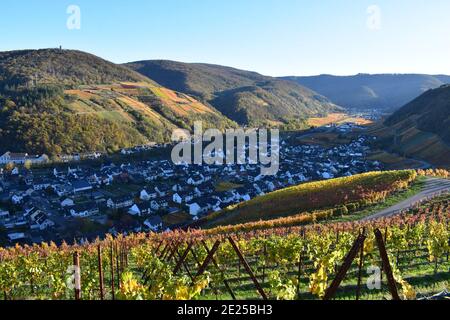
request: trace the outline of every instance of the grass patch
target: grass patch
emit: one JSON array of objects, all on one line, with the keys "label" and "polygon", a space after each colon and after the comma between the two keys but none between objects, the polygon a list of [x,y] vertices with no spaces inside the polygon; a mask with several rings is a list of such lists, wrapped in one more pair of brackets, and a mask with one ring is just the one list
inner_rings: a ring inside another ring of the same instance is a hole
[{"label": "grass patch", "polygon": [[241,184],[236,184],[231,182],[225,181],[220,181],[222,182],[218,182],[215,186],[215,191],[218,192],[223,192],[239,188],[244,186]]},{"label": "grass patch", "polygon": [[105,185],[104,190],[114,195],[114,196],[118,196],[127,195],[133,193],[137,193],[141,191],[143,187],[140,185],[133,184],[119,183],[117,182],[112,185],[106,186]]},{"label": "grass patch", "polygon": [[312,118],[308,119],[308,125],[318,127],[327,125],[332,124],[353,123],[359,125],[365,125],[370,124],[373,122],[371,121],[363,118],[357,117],[353,117],[344,113],[333,113],[329,114],[325,117],[316,118]]},{"label": "grass patch", "polygon": [[263,220],[271,220],[275,218],[287,217],[306,212],[332,208],[346,204],[355,203],[361,204],[357,207],[365,207],[367,203],[377,203],[387,195],[408,187],[417,177],[414,171],[387,171],[366,173],[349,177],[307,183],[279,190],[227,208],[221,211],[207,216],[204,227],[209,228],[223,225],[232,225]]},{"label": "grass patch", "polygon": [[368,207],[363,210],[345,216],[333,218],[327,221],[332,223],[339,222],[349,222],[359,220],[383,210],[390,207],[395,205],[409,198],[414,196],[422,191],[425,185],[426,179],[427,178],[419,176],[411,185],[410,187],[404,190],[399,191],[388,197],[383,201]]},{"label": "grass patch", "polygon": [[191,219],[191,217],[188,213],[184,212],[179,212],[177,213],[169,214],[162,216],[162,218],[164,225],[168,226],[182,224]]},{"label": "grass patch", "polygon": [[415,180],[406,188],[394,192],[383,200],[379,199],[376,203],[370,204],[366,204],[355,210],[355,203],[349,203],[344,207],[338,205],[332,208],[312,211],[305,211],[301,213],[279,218],[262,220],[238,224],[216,226],[209,230],[212,234],[217,233],[242,232],[246,231],[261,230],[283,227],[301,226],[316,223],[320,223],[324,224],[329,223],[356,221],[390,207],[395,205],[421,192],[424,188],[426,181],[426,177],[420,176]]}]

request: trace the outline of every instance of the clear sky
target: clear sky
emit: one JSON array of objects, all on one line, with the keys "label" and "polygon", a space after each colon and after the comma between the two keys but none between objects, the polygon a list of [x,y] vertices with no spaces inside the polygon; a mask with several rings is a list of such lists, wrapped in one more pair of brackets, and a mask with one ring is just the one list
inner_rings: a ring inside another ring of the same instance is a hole
[{"label": "clear sky", "polygon": [[[273,76],[290,75],[310,75],[326,73],[343,75],[361,73],[441,73],[450,74],[450,0],[224,0],[28,0],[2,1],[0,5],[0,50],[55,47],[61,45],[65,48],[76,49],[90,52],[117,63],[148,59],[168,59],[189,62],[201,62],[221,64],[254,71]],[[77,5],[80,9],[80,29],[69,29],[66,22],[71,15],[66,13],[69,5]]]}]

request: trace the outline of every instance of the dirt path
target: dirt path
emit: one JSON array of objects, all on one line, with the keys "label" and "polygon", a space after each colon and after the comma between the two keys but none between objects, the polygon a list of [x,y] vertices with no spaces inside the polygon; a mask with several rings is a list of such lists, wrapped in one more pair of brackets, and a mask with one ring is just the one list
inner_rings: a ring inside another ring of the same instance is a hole
[{"label": "dirt path", "polygon": [[423,190],[419,193],[395,205],[385,209],[377,213],[364,218],[362,221],[377,219],[383,217],[389,217],[394,215],[413,206],[415,204],[421,201],[427,200],[429,198],[433,196],[446,191],[450,191],[450,180],[435,178],[427,178]]}]

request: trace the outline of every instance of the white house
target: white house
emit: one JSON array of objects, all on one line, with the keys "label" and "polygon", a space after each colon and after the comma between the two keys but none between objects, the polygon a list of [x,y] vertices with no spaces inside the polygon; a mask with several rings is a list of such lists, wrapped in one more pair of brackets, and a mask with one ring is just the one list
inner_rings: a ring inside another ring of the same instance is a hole
[{"label": "white house", "polygon": [[12,203],[14,204],[18,204],[22,202],[23,198],[24,197],[14,194],[11,199]]},{"label": "white house", "polygon": [[49,161],[49,157],[46,155],[44,154],[40,156],[36,155],[29,155],[26,160],[32,161],[30,162],[33,164],[40,164],[47,163]]},{"label": "white house", "polygon": [[38,209],[33,209],[30,215],[30,219],[35,223],[35,228],[39,228],[40,230],[44,230],[50,227],[54,226],[54,222],[48,219],[47,215],[45,213]]},{"label": "white house", "polygon": [[168,202],[163,199],[159,199],[161,200],[152,200],[150,204],[151,209],[156,210],[160,210],[164,208],[167,208],[168,204]]},{"label": "white house", "polygon": [[61,207],[69,207],[74,206],[74,201],[72,199],[68,198],[64,199],[61,203]]},{"label": "white house", "polygon": [[142,203],[133,205],[128,211],[129,214],[134,215],[142,216],[151,215],[152,213],[152,211],[151,204],[147,202],[146,203]]},{"label": "white house", "polygon": [[172,191],[177,192],[179,192],[183,190],[183,188],[180,184],[176,184],[172,187]]},{"label": "white house", "polygon": [[39,180],[33,182],[33,189],[37,191],[46,189],[51,186],[51,182],[48,180],[43,179],[39,179]]},{"label": "white house", "polygon": [[7,151],[9,152],[7,152],[0,156],[0,164],[4,164],[11,163],[11,162],[17,164],[24,164],[27,158],[28,154],[26,153],[14,153]]},{"label": "white house", "polygon": [[74,207],[70,209],[70,214],[74,217],[87,217],[95,215],[99,213],[99,209],[98,207],[94,205],[85,204],[83,205],[79,205]]},{"label": "white house", "polygon": [[153,216],[145,220],[144,225],[150,230],[155,232],[161,229],[163,225],[163,224],[162,220],[160,216]]},{"label": "white house", "polygon": [[39,156],[35,155],[29,155],[26,153],[14,153],[7,151],[9,152],[7,152],[0,156],[0,164],[14,163],[15,164],[24,164],[27,160],[31,161],[31,163],[35,164],[44,163],[48,161],[48,156],[44,155]]},{"label": "white house", "polygon": [[26,237],[24,233],[11,233],[7,235],[10,241],[15,241],[25,239]]},{"label": "white house", "polygon": [[135,203],[128,211],[129,214],[135,216],[140,216],[141,214],[141,212],[139,208]]},{"label": "white house", "polygon": [[175,193],[172,198],[173,202],[180,204],[182,203],[183,199],[178,193]]},{"label": "white house", "polygon": [[120,197],[110,198],[107,200],[107,206],[110,208],[115,209],[119,209],[128,207],[132,206],[134,202],[132,197],[130,196],[124,196]]},{"label": "white house", "polygon": [[266,184],[268,188],[270,191],[274,191],[275,189],[275,184],[274,186],[273,182],[269,181],[266,181]]},{"label": "white house", "polygon": [[62,197],[68,195],[73,192],[73,189],[71,185],[67,184],[54,184],[56,185],[52,185],[52,187],[55,193],[60,197]]},{"label": "white house", "polygon": [[148,193],[144,188],[140,193],[140,199],[143,201],[147,201],[152,199],[156,199],[158,196],[159,195],[155,192]]},{"label": "white house", "polygon": [[155,187],[155,190],[160,197],[163,197],[167,195],[171,189],[172,188],[169,188],[165,186],[159,186]]},{"label": "white house", "polygon": [[144,188],[140,193],[140,199],[144,201],[146,201],[150,200],[150,197],[148,193]]},{"label": "white house", "polygon": [[327,172],[323,172],[321,175],[323,179],[329,179],[333,178],[333,175]]},{"label": "white house", "polygon": [[193,202],[195,203],[187,204],[187,205],[189,212],[189,214],[193,216],[197,216],[200,212],[201,214],[201,207],[197,204],[199,203]]},{"label": "white house", "polygon": [[190,186],[191,185],[197,186],[205,182],[205,178],[201,175],[196,175],[191,177],[187,180],[187,182]]},{"label": "white house", "polygon": [[237,199],[237,195],[230,191],[225,191],[227,192],[223,192],[217,195],[214,195],[213,198],[217,199],[222,203],[229,203]]},{"label": "white house", "polygon": [[73,192],[76,193],[92,190],[92,186],[88,181],[84,180],[76,180],[71,183],[73,188]]},{"label": "white house", "polygon": [[0,208],[0,221],[3,221],[9,218],[10,216],[10,215],[9,211],[5,210],[1,210]]}]

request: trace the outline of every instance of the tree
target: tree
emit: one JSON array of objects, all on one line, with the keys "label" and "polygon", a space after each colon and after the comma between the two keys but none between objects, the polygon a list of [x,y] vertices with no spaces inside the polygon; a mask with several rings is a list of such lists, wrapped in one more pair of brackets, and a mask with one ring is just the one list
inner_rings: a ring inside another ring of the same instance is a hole
[{"label": "tree", "polygon": [[24,164],[24,167],[28,170],[30,170],[33,164],[31,160],[26,160]]},{"label": "tree", "polygon": [[15,164],[12,162],[10,162],[5,165],[5,170],[9,172],[10,172],[15,168]]}]

